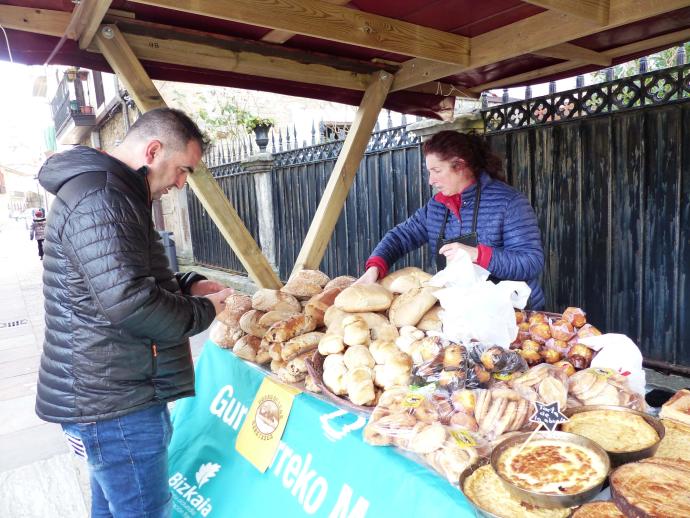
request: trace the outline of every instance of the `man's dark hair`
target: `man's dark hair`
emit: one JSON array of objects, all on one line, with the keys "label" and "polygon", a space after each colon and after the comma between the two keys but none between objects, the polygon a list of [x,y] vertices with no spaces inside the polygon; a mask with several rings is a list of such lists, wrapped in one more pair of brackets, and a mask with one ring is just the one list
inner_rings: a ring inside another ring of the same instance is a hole
[{"label": "man's dark hair", "polygon": [[200,146],[203,154],[210,142],[193,120],[181,110],[169,108],[157,108],[142,114],[131,127],[124,140],[131,138],[146,139],[156,138],[178,150],[184,150],[190,140],[195,140]]}]

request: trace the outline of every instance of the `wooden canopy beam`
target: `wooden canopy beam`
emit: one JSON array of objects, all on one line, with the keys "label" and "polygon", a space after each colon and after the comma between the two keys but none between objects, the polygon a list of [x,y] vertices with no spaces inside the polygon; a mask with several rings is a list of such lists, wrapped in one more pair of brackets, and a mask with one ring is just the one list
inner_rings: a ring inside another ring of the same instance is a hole
[{"label": "wooden canopy beam", "polygon": [[34,9],[7,5],[0,5],[0,23],[4,28],[48,35],[60,38],[64,35],[72,14],[68,12],[38,9]]},{"label": "wooden canopy beam", "polygon": [[[570,60],[550,66],[487,83],[482,84],[472,88],[471,91],[478,95],[483,91],[522,83],[585,66],[587,62],[576,60]],[[681,42],[686,41],[690,39],[690,29],[685,29],[611,49],[601,53],[613,59],[643,51],[647,49],[659,48]]]},{"label": "wooden canopy beam", "polygon": [[342,147],[295,264],[292,273],[305,269],[318,269],[334,230],[374,127],[379,113],[392,83],[393,75],[387,72],[379,72],[373,75],[372,82],[365,92],[350,129]]},{"label": "wooden canopy beam", "polygon": [[604,53],[596,52],[586,48],[568,43],[564,43],[550,47],[534,52],[535,55],[550,57],[567,60],[576,60],[607,67],[611,65],[611,58]]},{"label": "wooden canopy beam", "polygon": [[194,14],[287,31],[338,42],[465,66],[469,63],[469,38],[391,18],[376,15],[337,5],[333,5],[317,0],[239,0],[220,2],[216,0],[136,0],[137,2]]},{"label": "wooden canopy beam", "polygon": [[397,73],[391,91],[403,90],[415,86],[525,54],[533,53],[541,49],[563,43],[620,26],[636,22],[682,8],[690,6],[690,0],[666,0],[662,2],[633,0],[610,0],[610,11],[608,25],[599,26],[572,15],[551,11],[547,11],[480,35],[471,38],[471,58],[469,66],[456,66],[433,62],[417,58],[406,61]]},{"label": "wooden canopy beam", "polygon": [[522,0],[528,3],[550,10],[552,10],[576,16],[583,19],[594,22],[600,25],[607,25],[609,17],[609,0]]},{"label": "wooden canopy beam", "polygon": [[69,24],[66,30],[65,35],[70,39],[79,41],[79,47],[83,49],[87,48],[90,44],[103,19],[110,7],[112,0],[82,0],[73,10]]},{"label": "wooden canopy beam", "polygon": [[[282,284],[239,216],[203,162],[188,177],[189,184],[220,231],[252,278],[260,287],[278,289]],[[139,107],[144,112],[156,108],[166,106],[165,102],[127,42],[115,25],[103,25],[94,38],[99,48],[117,75],[121,79]]]},{"label": "wooden canopy beam", "polygon": [[[261,38],[262,41],[267,42],[279,44],[285,43],[287,41],[295,35],[295,33],[289,31],[277,29],[274,29]],[[350,3],[350,0],[322,0],[328,3],[335,5],[346,5]]]}]

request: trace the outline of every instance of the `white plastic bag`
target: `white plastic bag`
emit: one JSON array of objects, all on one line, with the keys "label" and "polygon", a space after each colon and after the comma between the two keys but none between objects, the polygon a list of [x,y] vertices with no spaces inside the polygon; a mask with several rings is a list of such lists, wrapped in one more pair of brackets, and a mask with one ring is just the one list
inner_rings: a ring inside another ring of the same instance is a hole
[{"label": "white plastic bag", "polygon": [[443,326],[443,337],[455,342],[467,343],[471,340],[477,340],[484,343],[498,345],[506,349],[516,339],[518,330],[513,307],[523,308],[532,290],[525,282],[503,281],[497,284],[487,280],[489,276],[489,272],[477,265],[473,264],[466,252],[460,250],[448,264],[446,268],[435,275],[427,284],[444,288],[433,293],[439,300],[443,310],[440,315]]},{"label": "white plastic bag", "polygon": [[637,345],[628,337],[622,334],[609,333],[604,335],[586,337],[577,341],[598,352],[592,360],[590,367],[595,368],[606,368],[614,370],[628,379],[628,384],[632,390],[639,394],[645,394],[646,378],[642,365],[642,355]]}]

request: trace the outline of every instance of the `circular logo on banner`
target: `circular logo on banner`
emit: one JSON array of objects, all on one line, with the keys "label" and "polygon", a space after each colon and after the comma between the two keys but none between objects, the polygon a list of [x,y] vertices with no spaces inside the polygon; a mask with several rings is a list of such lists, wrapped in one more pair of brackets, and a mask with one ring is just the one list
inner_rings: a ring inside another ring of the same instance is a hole
[{"label": "circular logo on banner", "polygon": [[263,440],[269,440],[277,428],[282,417],[282,413],[279,401],[274,396],[266,395],[258,404],[253,424],[253,428],[256,434]]}]

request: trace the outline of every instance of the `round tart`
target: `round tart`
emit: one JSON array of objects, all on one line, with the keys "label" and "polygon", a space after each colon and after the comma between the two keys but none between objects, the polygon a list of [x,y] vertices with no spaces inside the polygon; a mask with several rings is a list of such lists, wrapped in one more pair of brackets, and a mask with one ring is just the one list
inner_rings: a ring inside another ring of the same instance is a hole
[{"label": "round tart", "polygon": [[607,451],[617,453],[638,451],[649,447],[659,442],[660,438],[655,429],[642,417],[632,413],[613,410],[593,410],[573,414],[570,420],[562,425],[562,430],[584,436],[594,441]]},{"label": "round tart", "polygon": [[573,513],[572,518],[625,518],[625,516],[612,501],[598,501],[584,504]]}]

